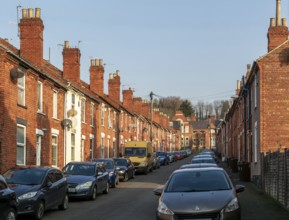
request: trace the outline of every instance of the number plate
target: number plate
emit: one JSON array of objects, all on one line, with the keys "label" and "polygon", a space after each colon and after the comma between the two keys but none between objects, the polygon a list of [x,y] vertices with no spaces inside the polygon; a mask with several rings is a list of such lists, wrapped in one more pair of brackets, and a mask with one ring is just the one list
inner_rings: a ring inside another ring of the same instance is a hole
[{"label": "number plate", "polygon": [[75,188],[68,188],[68,191],[71,192],[76,192]]}]

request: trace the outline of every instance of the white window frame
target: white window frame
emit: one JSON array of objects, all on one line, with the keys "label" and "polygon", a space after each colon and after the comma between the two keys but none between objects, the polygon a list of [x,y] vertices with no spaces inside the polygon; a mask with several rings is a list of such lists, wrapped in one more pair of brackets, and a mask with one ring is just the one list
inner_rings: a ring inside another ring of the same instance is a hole
[{"label": "white window frame", "polygon": [[111,110],[109,107],[108,112],[108,128],[112,128],[111,115]]},{"label": "white window frame", "polygon": [[[17,141],[17,145],[16,160],[16,164],[19,165],[25,165],[26,163],[26,126],[19,124],[17,124],[17,136],[16,134]],[[18,142],[18,128],[24,129],[23,130],[23,142]],[[23,154],[23,163],[20,163],[17,158],[18,158],[18,154],[21,153],[22,152]],[[21,149],[21,152],[20,151]]]},{"label": "white window frame", "polygon": [[37,83],[37,111],[39,112],[43,112],[43,83],[39,81]]},{"label": "white window frame", "polygon": [[[52,148],[51,155],[51,162],[52,166],[57,166],[58,162],[58,135],[54,134],[52,134],[51,144]],[[53,143],[53,138],[55,138],[56,142],[57,143]],[[53,150],[55,149],[55,156]]]},{"label": "white window frame", "polygon": [[36,135],[36,166],[40,166],[41,164],[41,151],[42,143],[41,145],[42,141],[42,136],[40,135]]},{"label": "white window frame", "polygon": [[254,156],[253,160],[254,158],[254,163],[257,163],[258,161],[258,155],[257,157],[258,153],[258,134],[257,136],[258,130],[258,125],[257,121],[255,121],[254,126]]},{"label": "white window frame", "polygon": [[[25,106],[25,100],[26,102],[25,98],[26,88],[25,80],[25,76],[24,76],[20,78],[19,77],[17,83],[18,91],[18,98],[17,103],[20,105]],[[23,79],[23,84],[20,84],[20,80],[19,79]]]},{"label": "white window frame", "polygon": [[76,100],[76,96],[73,92],[71,95],[71,108],[74,109],[75,107]]},{"label": "white window frame", "polygon": [[73,133],[71,133],[71,161],[75,161],[75,134]]},{"label": "white window frame", "polygon": [[101,158],[104,158],[104,155],[105,151],[104,153],[105,149],[105,138],[103,134],[101,137]]},{"label": "white window frame", "polygon": [[58,92],[55,90],[53,90],[53,117],[54,119],[58,119]]},{"label": "white window frame", "polygon": [[102,104],[101,113],[101,125],[104,126],[105,116],[105,106],[106,105]]},{"label": "white window frame", "polygon": [[90,110],[90,123],[91,127],[94,127],[94,103],[91,103]]},{"label": "white window frame", "polygon": [[81,99],[81,122],[85,123],[85,118],[86,120],[85,115],[85,106],[86,102],[85,104],[86,100],[85,99]]}]

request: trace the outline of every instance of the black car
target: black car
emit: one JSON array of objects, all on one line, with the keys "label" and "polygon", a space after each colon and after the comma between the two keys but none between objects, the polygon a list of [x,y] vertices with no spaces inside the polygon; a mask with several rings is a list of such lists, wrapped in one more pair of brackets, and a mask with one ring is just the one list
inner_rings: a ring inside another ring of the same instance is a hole
[{"label": "black car", "polygon": [[134,178],[135,174],[135,169],[133,163],[127,158],[115,158],[113,159],[117,167],[119,174],[119,176],[120,180],[124,181],[128,181],[129,179]]},{"label": "black car", "polygon": [[42,219],[45,210],[58,206],[59,209],[64,210],[68,208],[67,181],[60,169],[50,167],[28,166],[17,166],[17,167],[7,170],[3,175],[10,188],[15,191],[19,202],[18,211],[18,215],[24,214],[28,214],[33,215],[35,219]]},{"label": "black car", "polygon": [[68,186],[68,193],[70,198],[84,198],[92,200],[96,199],[98,193],[102,193],[107,194],[109,191],[109,175],[105,168],[102,164],[95,162],[70,162],[62,169],[67,178]]},{"label": "black car", "polygon": [[103,163],[103,166],[104,164],[106,170],[109,174],[109,182],[111,187],[113,188],[117,187],[116,186],[119,182],[119,174],[117,170],[117,168],[114,161],[110,158],[99,158],[97,159],[93,159],[93,162]]},{"label": "black car", "polygon": [[10,189],[6,183],[5,179],[0,175],[0,216],[0,220],[16,220],[17,214],[17,210],[18,202],[17,200],[16,193]]}]

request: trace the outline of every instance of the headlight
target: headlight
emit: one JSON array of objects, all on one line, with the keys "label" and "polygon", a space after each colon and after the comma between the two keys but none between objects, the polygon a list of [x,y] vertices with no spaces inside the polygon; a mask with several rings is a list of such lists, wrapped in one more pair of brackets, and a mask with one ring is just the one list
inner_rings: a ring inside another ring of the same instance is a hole
[{"label": "headlight", "polygon": [[19,200],[23,200],[32,198],[38,193],[36,192],[29,192],[31,193],[27,193],[23,195],[18,197]]},{"label": "headlight", "polygon": [[174,215],[174,213],[164,204],[166,203],[163,203],[160,199],[159,202],[158,209],[157,209],[159,213],[165,214],[168,215]]},{"label": "headlight", "polygon": [[237,198],[234,198],[227,206],[224,210],[225,214],[227,212],[231,212],[236,210],[240,207],[239,206]]},{"label": "headlight", "polygon": [[87,189],[91,187],[92,185],[92,181],[91,181],[84,183],[77,186],[76,189],[77,190],[83,189]]},{"label": "headlight", "polygon": [[120,174],[124,174],[125,172],[125,170],[120,170],[119,172]]},{"label": "headlight", "polygon": [[147,166],[147,162],[144,161],[140,163],[140,166],[145,166],[143,167]]},{"label": "headlight", "polygon": [[110,171],[109,176],[113,176],[113,174],[115,173],[111,172]]}]

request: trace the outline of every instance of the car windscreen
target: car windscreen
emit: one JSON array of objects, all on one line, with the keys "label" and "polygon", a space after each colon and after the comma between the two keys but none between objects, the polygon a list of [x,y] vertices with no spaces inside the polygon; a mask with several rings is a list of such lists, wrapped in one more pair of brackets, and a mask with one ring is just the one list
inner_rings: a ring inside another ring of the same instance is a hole
[{"label": "car windscreen", "polygon": [[127,162],[126,159],[114,159],[114,161],[117,167],[118,166],[127,166]]},{"label": "car windscreen", "polygon": [[132,148],[125,148],[125,156],[134,156],[145,157],[146,155],[146,148],[136,147]]},{"label": "car windscreen", "polygon": [[5,179],[7,183],[12,184],[31,185],[37,185],[41,184],[44,177],[46,173],[46,170],[42,169],[38,169],[36,168],[34,169],[29,168],[27,169],[23,169],[9,170],[4,173],[3,176]]},{"label": "car windscreen", "polygon": [[157,155],[160,156],[165,156],[168,155],[164,152],[157,152]]},{"label": "car windscreen", "polygon": [[176,173],[172,175],[169,181],[165,191],[168,192],[193,192],[212,191],[229,190],[232,188],[224,172],[219,170],[211,170],[205,171],[191,170],[189,171]]},{"label": "car windscreen", "polygon": [[63,168],[63,172],[66,174],[73,175],[78,175],[91,176],[95,175],[95,165],[85,164],[76,164],[72,163],[67,165]]},{"label": "car windscreen", "polygon": [[109,160],[92,160],[95,162],[102,163],[106,169],[113,169],[114,168],[114,164],[113,161]]}]

